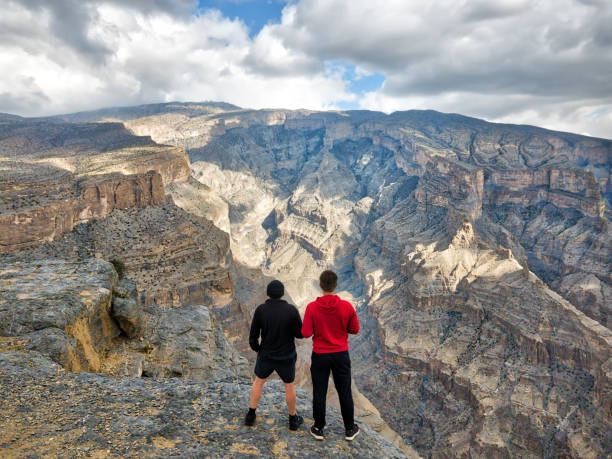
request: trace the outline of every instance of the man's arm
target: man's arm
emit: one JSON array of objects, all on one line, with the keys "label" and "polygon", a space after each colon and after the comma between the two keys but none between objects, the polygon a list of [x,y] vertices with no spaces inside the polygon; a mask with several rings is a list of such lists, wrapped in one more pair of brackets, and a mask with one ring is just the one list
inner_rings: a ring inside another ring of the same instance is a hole
[{"label": "man's arm", "polygon": [[259,322],[259,307],[255,312],[251,325],[249,337],[249,344],[252,350],[258,353],[260,349],[259,338],[261,328]]},{"label": "man's arm", "polygon": [[302,326],[302,321],[298,310],[294,307],[295,314],[294,323],[294,337],[300,339],[304,338],[303,337],[301,330]]},{"label": "man's arm", "polygon": [[356,334],[358,333],[360,328],[358,318],[356,313],[351,304],[350,307],[352,314],[349,320],[347,331],[350,334]]},{"label": "man's arm", "polygon": [[308,338],[313,335],[313,326],[311,313],[310,308],[310,304],[306,309],[303,322],[301,329],[301,333],[303,338]]}]

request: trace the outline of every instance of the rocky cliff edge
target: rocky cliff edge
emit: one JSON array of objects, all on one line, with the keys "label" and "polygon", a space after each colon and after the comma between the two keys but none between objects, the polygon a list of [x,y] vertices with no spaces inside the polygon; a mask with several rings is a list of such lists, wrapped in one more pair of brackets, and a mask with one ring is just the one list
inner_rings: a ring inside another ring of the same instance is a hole
[{"label": "rocky cliff edge", "polygon": [[[0,392],[3,402],[0,408],[0,455],[7,458],[42,456],[97,457],[111,458],[120,457],[301,457],[312,458],[342,456],[347,457],[407,457],[403,453],[363,424],[363,433],[352,442],[345,441],[341,418],[337,410],[328,410],[327,441],[316,442],[306,430],[311,418],[296,433],[288,430],[282,383],[273,380],[266,385],[257,412],[258,416],[255,427],[242,426],[242,421],[250,387],[247,380],[211,380],[196,382],[183,379],[131,378],[116,379],[101,374],[71,373],[36,352],[0,352]],[[304,413],[309,409],[310,395],[298,389],[298,409]]]}]

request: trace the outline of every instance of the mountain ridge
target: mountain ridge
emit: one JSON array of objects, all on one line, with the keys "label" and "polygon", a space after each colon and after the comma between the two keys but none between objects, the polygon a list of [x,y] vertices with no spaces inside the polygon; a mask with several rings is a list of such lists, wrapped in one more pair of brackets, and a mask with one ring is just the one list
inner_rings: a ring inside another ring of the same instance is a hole
[{"label": "mountain ridge", "polygon": [[[208,101],[202,102],[192,101],[188,102],[180,101],[170,101],[172,102],[152,103],[135,106],[116,106],[56,115],[33,117],[28,117],[7,113],[0,113],[1,117],[13,117],[21,119],[42,120],[57,118],[72,122],[89,120],[95,121],[108,116],[113,113],[132,110],[136,114],[128,116],[135,118],[146,113],[152,114],[163,112],[173,112],[169,108],[173,108],[178,112],[188,112],[189,108],[199,107],[203,109],[208,108],[222,109],[222,112],[236,111],[247,112],[266,112],[289,111],[301,113],[308,112],[312,113],[363,114],[390,117],[414,113],[432,114],[450,117],[457,117],[463,120],[475,121],[489,125],[532,129],[557,134],[563,134],[600,140],[612,141],[612,138],[597,137],[579,133],[546,128],[536,125],[489,121],[476,117],[453,112],[442,112],[431,109],[420,109],[398,110],[387,113],[382,111],[361,109],[349,110],[321,110],[299,109],[268,108],[254,109],[246,108],[220,101]],[[194,116],[198,113],[207,114],[203,111],[199,112],[195,111]],[[130,118],[121,118],[121,121],[126,121]]]}]

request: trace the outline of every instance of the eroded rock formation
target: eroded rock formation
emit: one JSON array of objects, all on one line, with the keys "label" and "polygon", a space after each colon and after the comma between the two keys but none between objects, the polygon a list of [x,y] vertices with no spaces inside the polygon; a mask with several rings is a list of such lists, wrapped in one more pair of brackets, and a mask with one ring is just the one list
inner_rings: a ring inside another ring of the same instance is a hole
[{"label": "eroded rock formation", "polygon": [[[9,348],[37,350],[70,370],[102,372],[117,376],[181,376],[197,380],[246,376],[246,362],[228,342],[211,309],[232,299],[233,287],[227,269],[230,256],[227,235],[208,220],[185,212],[166,199],[164,186],[179,185],[189,178],[189,160],[182,148],[155,144],[150,138],[134,136],[119,123],[77,124],[56,121],[8,118],[1,125],[0,146],[2,166],[0,229],[2,256],[3,295],[1,300],[2,334]],[[112,260],[122,277],[128,271],[132,278],[119,281],[114,267],[105,260]]]},{"label": "eroded rock formation", "polygon": [[164,190],[160,175],[153,171],[148,173],[139,175],[106,175],[74,181],[66,181],[44,184],[28,182],[20,176],[18,185],[9,181],[3,183],[3,199],[11,206],[17,205],[14,211],[4,213],[0,218],[0,252],[10,252],[33,246],[45,241],[52,241],[64,233],[73,229],[76,224],[95,218],[105,218],[115,209],[124,209],[164,203]]},{"label": "eroded rock formation", "polygon": [[45,241],[52,241],[81,222],[108,216],[113,210],[160,204],[164,202],[164,184],[185,180],[189,177],[189,162],[181,148],[157,145],[150,138],[134,136],[118,123],[94,124],[72,124],[53,121],[22,120],[0,122],[0,252],[9,252],[33,246]]},{"label": "eroded rock formation", "polygon": [[425,455],[528,456],[564,455],[596,457],[610,449],[609,373],[611,342],[609,325],[612,246],[610,223],[610,141],[522,126],[496,125],[461,116],[425,111],[400,112],[389,115],[369,112],[323,113],[300,111],[248,111],[232,107],[207,114],[174,106],[156,114],[124,116],[126,126],[137,134],[151,135],[156,141],[185,147],[190,155],[194,177],[227,203],[232,254],[242,265],[282,279],[299,308],[317,294],[316,279],[321,269],[331,267],[340,272],[343,293],[357,304],[365,331],[353,342],[358,387],[402,435]]},{"label": "eroded rock formation", "polygon": [[[391,113],[246,110],[224,104],[181,104],[174,103],[69,115],[75,131],[64,121],[3,118],[1,144],[5,162],[16,161],[47,168],[39,183],[54,183],[50,196],[59,196],[61,180],[99,180],[93,174],[156,172],[170,197],[163,203],[116,205],[95,222],[88,213],[72,227],[3,260],[60,258],[72,264],[93,256],[121,260],[138,290],[136,298],[128,285],[117,284],[110,312],[122,331],[124,351],[132,356],[141,338],[158,350],[145,358],[117,364],[110,358],[101,368],[109,374],[134,374],[125,368],[140,368],[154,376],[220,377],[199,358],[163,347],[168,340],[181,347],[203,336],[222,359],[239,359],[231,345],[218,345],[213,322],[218,321],[232,344],[247,357],[246,336],[250,315],[270,277],[281,278],[299,309],[318,294],[316,282],[320,270],[331,267],[340,273],[341,294],[355,303],[364,329],[351,342],[358,408],[382,431],[390,425],[424,456],[528,457],[549,456],[600,457],[610,450],[610,405],[612,333],[610,327],[612,236],[610,221],[612,141],[522,126],[497,125],[461,116],[422,111]],[[47,356],[68,355],[71,334],[53,330],[23,344],[5,338],[7,349],[38,349],[42,343],[61,343]],[[299,382],[307,383],[308,341],[300,346]],[[155,328],[153,317],[173,322],[173,327]],[[128,131],[116,123],[82,124],[103,119],[122,120]],[[182,147],[190,154],[192,179],[188,173]],[[137,159],[150,154],[154,167]],[[86,154],[95,159],[77,167]],[[205,325],[188,330],[190,320]]]},{"label": "eroded rock formation", "polygon": [[137,302],[137,292],[134,283],[126,280],[119,281],[113,265],[100,259],[72,262],[59,259],[37,259],[33,261],[15,261],[0,264],[0,282],[4,288],[0,302],[0,334],[3,338],[3,346],[13,349],[27,349],[37,351],[71,371],[103,372],[123,376],[182,376],[199,380],[215,377],[246,376],[247,372],[245,359],[239,356],[229,344],[209,309],[204,306],[186,306],[182,308],[165,308],[155,305],[141,307]]}]

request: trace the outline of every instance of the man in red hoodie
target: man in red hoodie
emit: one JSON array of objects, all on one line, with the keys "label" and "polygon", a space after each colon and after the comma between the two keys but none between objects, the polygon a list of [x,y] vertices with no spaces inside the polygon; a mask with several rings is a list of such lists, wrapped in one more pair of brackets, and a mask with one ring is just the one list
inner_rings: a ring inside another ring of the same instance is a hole
[{"label": "man in red hoodie", "polygon": [[324,440],[323,429],[325,425],[326,403],[329,376],[331,372],[338,395],[346,433],[345,438],[351,442],[359,433],[359,427],[354,422],[354,407],[351,389],[351,371],[348,341],[348,334],[357,334],[359,330],[359,323],[354,307],[348,302],[343,300],[334,294],[339,279],[333,271],[326,270],[320,276],[319,285],[323,291],[323,295],[307,305],[301,331],[304,338],[313,337],[313,350],[311,358],[311,373],[313,388],[313,410],[314,424],[309,431],[318,440]]}]

